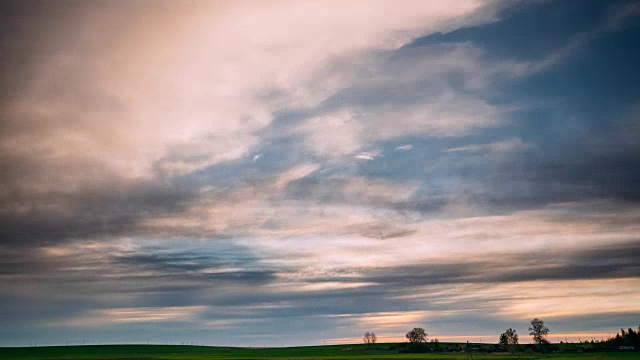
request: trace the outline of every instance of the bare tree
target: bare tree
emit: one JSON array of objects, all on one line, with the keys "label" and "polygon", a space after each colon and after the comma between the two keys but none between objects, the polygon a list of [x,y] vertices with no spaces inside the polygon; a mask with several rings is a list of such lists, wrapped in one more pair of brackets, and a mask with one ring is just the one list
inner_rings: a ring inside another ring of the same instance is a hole
[{"label": "bare tree", "polygon": [[377,337],[375,333],[373,332],[366,332],[363,339],[364,343],[366,343],[368,348],[370,348],[371,344],[375,344],[377,341]]},{"label": "bare tree", "polygon": [[370,345],[372,341],[371,336],[372,335],[369,331],[365,332],[363,340],[364,343],[367,344],[367,348],[370,348]]}]

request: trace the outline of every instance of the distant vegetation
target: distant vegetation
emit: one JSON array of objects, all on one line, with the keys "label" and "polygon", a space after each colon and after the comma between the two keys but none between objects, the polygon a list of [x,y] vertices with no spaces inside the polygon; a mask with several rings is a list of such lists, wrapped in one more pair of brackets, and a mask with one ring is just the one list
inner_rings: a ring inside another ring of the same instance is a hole
[{"label": "distant vegetation", "polygon": [[640,326],[637,331],[630,328],[626,331],[623,329],[614,337],[601,341],[593,339],[573,343],[560,341],[560,344],[552,344],[546,339],[550,331],[542,319],[536,318],[530,321],[529,334],[533,339],[533,344],[519,345],[519,337],[515,329],[509,328],[499,336],[497,344],[478,344],[468,343],[464,344],[448,343],[441,344],[436,338],[427,343],[427,334],[423,328],[414,328],[406,334],[407,343],[395,345],[398,352],[416,353],[434,353],[455,352],[478,353],[501,353],[508,352],[514,355],[541,353],[546,354],[558,353],[599,352],[623,352],[640,350]]},{"label": "distant vegetation", "polygon": [[375,344],[377,341],[377,337],[375,333],[373,332],[366,332],[363,339],[364,343],[366,343],[368,347],[369,349],[371,345],[371,344]]},{"label": "distant vegetation", "polygon": [[510,328],[505,331],[505,332],[501,334],[499,340],[499,344],[503,346],[507,349],[512,353],[515,353],[516,347],[519,341],[517,332],[514,329]]},{"label": "distant vegetation", "polygon": [[[629,327],[625,333],[625,330],[621,328],[621,332],[616,334],[616,336],[608,339],[606,341],[598,343],[597,344],[605,345],[605,347],[629,350],[640,350],[640,325],[636,331]],[[592,339],[591,344],[595,343]],[[584,342],[587,343],[587,341]]]}]

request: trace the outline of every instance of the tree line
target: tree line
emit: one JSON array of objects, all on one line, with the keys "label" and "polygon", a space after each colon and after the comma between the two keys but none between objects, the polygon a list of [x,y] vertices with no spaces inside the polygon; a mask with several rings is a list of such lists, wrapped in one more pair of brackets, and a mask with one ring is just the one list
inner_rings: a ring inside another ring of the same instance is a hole
[{"label": "tree line", "polygon": [[[627,350],[640,349],[640,325],[637,330],[630,328],[627,330],[621,329],[621,332],[606,340],[600,341],[591,340],[584,343],[594,344],[590,349],[614,349]],[[530,321],[529,334],[532,338],[534,345],[527,345],[524,347],[530,351],[539,351],[544,352],[557,351],[557,345],[550,346],[548,339],[549,329],[542,319],[535,318]],[[409,352],[439,351],[439,339],[432,339],[430,348],[428,345],[428,335],[423,328],[417,327],[406,333],[405,337],[408,341],[407,345],[404,349]],[[508,328],[499,337],[497,351],[508,351],[515,354],[519,349],[519,336],[516,330],[512,328]],[[372,332],[365,332],[364,341],[369,348],[377,342],[377,336]],[[467,343],[467,351],[471,351],[474,349]],[[559,344],[564,344],[561,340]]]},{"label": "tree line", "polygon": [[634,329],[630,328],[626,331],[622,328],[620,333],[616,333],[615,337],[612,337],[603,342],[604,343],[617,348],[624,347],[632,347],[637,350],[640,349],[640,326],[638,326],[638,329],[634,331]]}]

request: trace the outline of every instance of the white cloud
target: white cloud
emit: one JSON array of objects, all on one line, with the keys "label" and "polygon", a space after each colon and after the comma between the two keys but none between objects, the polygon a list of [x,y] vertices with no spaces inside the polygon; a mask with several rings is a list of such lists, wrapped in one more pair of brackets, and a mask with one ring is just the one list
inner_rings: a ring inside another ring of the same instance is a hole
[{"label": "white cloud", "polygon": [[451,148],[443,150],[443,152],[507,152],[525,149],[528,145],[518,138],[513,138],[505,140],[484,144],[476,144],[459,147]]},{"label": "white cloud", "polygon": [[[290,169],[276,176],[274,180],[256,184],[246,184],[232,188],[211,188],[200,193],[197,199],[182,213],[147,219],[140,224],[140,232],[166,236],[192,236],[198,238],[203,238],[220,236],[289,238],[293,237],[356,234],[373,238],[384,238],[402,235],[407,230],[403,223],[408,220],[405,215],[388,208],[389,204],[407,201],[418,188],[419,183],[414,181],[397,181],[375,180],[362,177],[350,177],[313,190],[308,199],[294,200],[286,197],[285,189],[287,184],[310,175],[320,167],[316,164],[305,164]],[[337,200],[326,203],[322,198],[332,198]]]},{"label": "white cloud", "polygon": [[[463,216],[456,218],[430,219],[417,219],[406,213],[389,210],[385,212],[353,206],[311,206],[307,204],[291,212],[299,215],[287,224],[286,230],[260,232],[261,242],[246,241],[269,262],[275,262],[286,267],[292,266],[314,271],[303,276],[311,278],[322,278],[329,269],[351,269],[355,272],[349,276],[357,276],[359,272],[374,268],[404,266],[412,264],[455,262],[462,257],[467,261],[495,256],[553,251],[558,254],[568,254],[577,249],[591,248],[603,244],[624,244],[640,229],[634,222],[637,218],[637,210],[617,215],[618,219],[609,223],[609,215],[595,211],[587,218],[571,218],[570,213],[584,211],[580,208],[546,209],[531,211],[525,211],[499,216]],[[406,195],[395,189],[395,194],[386,194],[391,199],[399,199]],[[357,184],[353,184],[354,191],[367,189]],[[393,231],[402,232],[399,237],[393,237]],[[402,246],[392,246],[397,240]]]},{"label": "white cloud", "polygon": [[406,145],[397,146],[395,149],[395,150],[400,151],[407,151],[413,149],[413,145],[411,144],[404,144]]},{"label": "white cloud", "polygon": [[[53,56],[35,56],[34,74],[4,113],[25,127],[40,128],[40,132],[26,132],[0,138],[3,152],[27,159],[42,158],[50,167],[45,178],[72,177],[83,184],[99,186],[105,178],[141,179],[155,176],[159,169],[164,175],[183,174],[227,160],[245,156],[259,141],[256,132],[271,123],[274,110],[314,106],[351,82],[353,75],[350,71],[340,71],[336,61],[355,63],[370,61],[357,55],[371,49],[393,49],[419,34],[448,28],[453,23],[482,20],[466,17],[482,5],[480,0],[467,0],[448,4],[418,1],[375,1],[338,4],[330,1],[196,2],[187,7],[173,3],[135,7],[122,3],[106,5],[98,13],[79,9],[68,25],[78,31],[42,34],[55,50]],[[354,152],[358,146],[359,125],[333,132],[323,130],[324,125],[316,124],[311,142],[320,153],[333,155]],[[32,185],[50,189],[68,181],[62,180]],[[95,164],[96,173],[81,171],[86,163]],[[34,179],[22,179],[23,188]],[[57,174],[58,169],[65,169],[65,174]]]},{"label": "white cloud", "polygon": [[370,161],[374,160],[377,155],[372,153],[366,152],[362,152],[354,156],[354,158],[358,158],[357,159]]},{"label": "white cloud", "polygon": [[276,181],[276,187],[281,188],[285,186],[289,183],[296,180],[306,177],[311,174],[315,171],[320,167],[318,164],[304,164],[295,167],[284,172],[279,175]]},{"label": "white cloud", "polygon": [[428,99],[426,103],[392,110],[373,109],[367,120],[374,123],[375,131],[367,136],[378,136],[382,138],[390,139],[406,135],[418,135],[438,137],[445,136],[458,136],[467,134],[474,129],[497,126],[503,122],[500,116],[501,109],[495,107],[478,98],[451,93],[432,99]]},{"label": "white cloud", "polygon": [[290,130],[294,134],[300,134],[306,138],[305,145],[319,155],[327,157],[338,157],[351,154],[358,150],[361,146],[360,139],[360,135],[363,131],[362,126],[359,122],[355,120],[355,115],[352,111],[342,110],[335,113],[316,117],[306,120],[301,124]]},{"label": "white cloud", "polygon": [[[372,64],[364,76],[352,78],[350,90],[359,96],[354,100],[315,118],[309,119],[299,124],[294,133],[307,135],[306,145],[309,149],[322,156],[333,157],[348,155],[359,156],[366,147],[380,140],[390,140],[407,136],[441,137],[466,135],[480,128],[495,127],[504,123],[507,114],[515,109],[511,106],[500,106],[487,103],[481,90],[488,86],[490,79],[496,76],[514,76],[507,70],[511,65],[489,60],[483,51],[470,43],[460,43],[405,50],[391,62],[383,56],[372,56]],[[465,89],[459,89],[449,82],[453,73],[463,79]],[[399,94],[396,99],[382,94]],[[409,100],[402,98],[403,92],[407,92]],[[408,150],[410,147],[399,147],[395,150]],[[417,94],[422,98],[415,98]]]},{"label": "white cloud", "polygon": [[[356,157],[367,160],[370,158],[360,150],[379,140],[390,140],[409,135],[415,135],[437,137],[465,135],[478,128],[499,126],[503,121],[503,112],[507,112],[511,109],[500,109],[477,98],[450,93],[417,105],[408,105],[391,110],[381,106],[365,107],[362,111],[342,110],[308,120],[297,127],[293,133],[304,134],[306,138],[305,145],[317,154],[331,158],[352,154]],[[409,150],[407,148],[397,150]]]}]

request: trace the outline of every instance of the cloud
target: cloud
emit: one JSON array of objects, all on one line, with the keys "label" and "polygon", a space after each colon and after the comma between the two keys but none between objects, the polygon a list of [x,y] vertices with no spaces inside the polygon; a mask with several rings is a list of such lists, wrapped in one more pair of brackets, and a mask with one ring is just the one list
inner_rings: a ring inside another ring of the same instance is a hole
[{"label": "cloud", "polygon": [[408,144],[404,145],[398,146],[395,148],[395,150],[400,151],[407,151],[412,149],[414,145]]},{"label": "cloud", "polygon": [[70,318],[51,325],[56,326],[81,327],[82,328],[103,326],[113,324],[159,322],[192,321],[198,317],[198,312],[202,311],[205,307],[197,306],[193,307],[167,307],[145,308],[120,308],[95,311],[82,316]]},{"label": "cloud", "polygon": [[404,311],[400,312],[384,312],[378,313],[350,314],[338,315],[342,318],[347,318],[351,321],[355,321],[359,327],[378,329],[375,331],[385,331],[403,329],[409,328],[424,321],[431,313],[427,311]]},{"label": "cloud", "polygon": [[[168,2],[147,11],[145,5],[103,5],[100,12],[91,11],[90,6],[56,9],[46,48],[31,48],[25,66],[14,65],[17,73],[32,74],[2,105],[3,130],[0,142],[2,167],[10,170],[2,178],[7,205],[2,212],[3,236],[13,243],[45,241],[54,242],[88,237],[136,234],[176,212],[183,211],[201,189],[184,178],[247,157],[266,143],[260,132],[270,127],[277,111],[314,108],[353,82],[353,67],[342,66],[352,61],[358,69],[371,60],[370,51],[393,50],[421,32],[448,27],[449,22],[481,8],[481,2],[471,1],[445,7],[435,5],[395,6],[391,13],[384,2],[340,8],[341,16],[333,16],[335,9],[327,3],[279,3],[275,6],[239,3],[222,5],[199,3],[190,8],[177,9]],[[364,126],[353,118],[360,115],[347,109],[305,120],[292,132],[306,138],[305,144],[319,157],[337,157],[356,154],[363,144]],[[47,32],[44,27],[33,32],[18,31],[16,40],[3,40],[3,45],[13,49],[15,43],[31,43]],[[22,30],[33,16],[45,16],[31,9],[12,14],[12,23]],[[80,31],[70,33],[56,22],[63,18]],[[229,235],[228,229],[241,227],[237,224],[217,226],[215,233]],[[335,26],[327,28],[321,20],[330,18]],[[247,24],[264,29],[260,31],[247,31]],[[300,21],[315,13],[316,22]],[[114,30],[134,27],[133,31],[124,33]],[[142,13],[148,21],[138,27]],[[254,161],[263,160],[261,153],[254,155]],[[283,67],[280,59],[287,58],[288,65]],[[164,31],[153,30],[159,24]]]},{"label": "cloud", "polygon": [[509,152],[524,149],[528,146],[518,138],[513,138],[507,140],[499,141],[487,144],[479,144],[469,145],[461,147],[450,148],[442,151],[447,152]]},{"label": "cloud", "polygon": [[376,154],[368,152],[362,152],[357,155],[354,156],[354,158],[370,161],[374,160],[376,156]]},{"label": "cloud", "polygon": [[[466,1],[453,4],[369,2],[336,6],[330,2],[277,2],[194,2],[188,8],[171,2],[123,4],[74,3],[58,6],[18,4],[2,14],[0,45],[7,55],[7,85],[0,90],[0,166],[7,170],[0,176],[0,283],[2,287],[0,320],[13,326],[2,331],[2,339],[46,337],[61,342],[60,334],[154,334],[166,337],[174,332],[243,346],[257,338],[294,345],[298,337],[348,339],[359,329],[380,328],[383,338],[394,339],[423,322],[436,334],[456,339],[462,327],[477,337],[538,316],[552,317],[567,332],[578,331],[587,313],[636,316],[638,279],[638,179],[637,108],[628,103],[634,92],[584,106],[576,101],[624,93],[624,84],[593,82],[574,99],[557,74],[580,51],[592,52],[598,39],[631,29],[635,6],[615,8],[599,27],[546,40],[530,52],[499,52],[469,33],[500,42],[511,32],[495,30],[510,20],[507,7],[537,8],[538,4],[514,5]],[[578,66],[574,71],[589,80],[602,73]],[[272,332],[275,321],[286,324],[281,333]],[[599,331],[612,322],[594,318]],[[605,309],[620,298],[618,312]]]},{"label": "cloud", "polygon": [[[191,7],[178,9],[168,2],[149,10],[142,6],[107,5],[99,14],[80,6],[74,21],[85,30],[71,34],[61,30],[47,35],[54,41],[53,57],[36,58],[42,54],[35,53],[32,58],[38,60],[35,80],[23,88],[5,114],[12,118],[21,117],[20,122],[35,126],[42,115],[59,126],[36,137],[34,133],[25,134],[32,150],[13,148],[33,159],[46,153],[40,146],[53,146],[59,149],[84,149],[82,158],[109,164],[121,176],[146,176],[156,160],[168,153],[182,159],[192,156],[194,141],[199,143],[197,153],[205,157],[195,163],[183,160],[165,169],[180,173],[243,155],[256,140],[251,134],[271,122],[272,113],[286,103],[291,107],[314,105],[340,87],[346,79],[332,79],[318,84],[316,79],[324,75],[336,57],[367,49],[394,47],[422,31],[445,26],[448,20],[480,8],[480,1],[464,1],[453,7],[415,3],[395,6],[393,11],[383,1],[366,4],[355,4],[340,8],[341,16],[336,17],[332,3],[282,2],[275,4],[228,3],[224,5],[197,3]],[[125,35],[111,29],[110,24],[117,23],[119,28],[131,28],[142,13],[150,20]],[[261,95],[275,90],[282,95],[269,99]],[[109,44],[96,50],[92,44]],[[281,58],[287,58],[287,67],[281,66]],[[308,14],[314,14],[314,21],[306,21]],[[161,23],[164,31],[152,31]],[[253,57],[244,55],[250,47]],[[15,21],[24,21],[19,14]],[[324,26],[329,19],[333,26]],[[126,11],[128,16],[117,16]],[[83,22],[89,16],[93,21]]]},{"label": "cloud", "polygon": [[[200,238],[220,238],[254,236],[273,236],[282,237],[348,233],[357,232],[387,236],[404,233],[402,222],[404,217],[393,210],[394,203],[407,201],[419,185],[415,182],[392,182],[356,177],[346,177],[327,178],[314,176],[319,170],[317,165],[309,164],[292,168],[280,174],[276,178],[232,188],[212,188],[199,193],[196,201],[192,201],[187,209],[179,214],[158,215],[138,222],[138,230],[143,234],[162,234],[166,236],[194,236]],[[388,229],[372,231],[382,221]]]},{"label": "cloud", "polygon": [[[456,263],[450,258],[443,260],[433,260],[428,264],[420,264],[392,267],[381,267],[359,277],[359,281],[367,281],[391,288],[400,289],[410,293],[412,289],[443,284],[481,284],[486,283],[506,285],[512,283],[514,287],[524,288],[532,282],[536,287],[544,281],[599,281],[603,279],[627,279],[632,282],[637,278],[639,269],[633,264],[637,257],[637,247],[633,241],[617,245],[597,247],[574,255],[549,256],[543,251],[531,251],[516,255],[505,253],[497,253],[481,255],[464,255],[467,259],[462,263]],[[560,304],[547,307],[553,311],[566,312],[568,309]],[[630,251],[632,252],[621,258],[616,257],[617,251]],[[533,308],[538,300],[531,299],[530,303]],[[638,305],[630,302],[628,307],[633,308]]]},{"label": "cloud", "polygon": [[195,194],[193,189],[156,182],[129,183],[112,180],[112,182],[99,187],[83,184],[80,189],[61,190],[57,192],[44,190],[35,192],[20,191],[10,186],[0,219],[2,226],[0,233],[5,243],[15,246],[29,246],[46,243],[55,243],[70,240],[93,239],[135,233],[136,224],[143,219],[161,214],[177,213],[183,211]]},{"label": "cloud", "polygon": [[[352,79],[350,85],[318,105],[319,115],[300,121],[290,133],[304,136],[305,146],[320,156],[332,158],[361,152],[366,147],[377,142],[401,138],[405,136],[442,137],[467,135],[475,130],[500,126],[505,120],[505,115],[514,110],[508,106],[497,106],[484,100],[479,91],[487,86],[488,78],[501,74],[508,76],[502,69],[502,65],[491,63],[482,50],[469,43],[436,45],[425,48],[401,49],[390,50],[383,54],[369,55],[373,64],[362,70],[363,75]],[[457,75],[464,81],[462,89],[453,81]]]},{"label": "cloud", "polygon": [[[273,319],[314,319],[329,326],[367,327],[376,326],[391,337],[422,321],[430,324],[431,333],[438,336],[453,332],[460,315],[479,308],[499,326],[544,314],[560,322],[602,309],[612,302],[619,304],[618,310],[630,314],[639,310],[632,300],[621,303],[619,299],[632,299],[638,276],[636,240],[572,251],[535,250],[523,253],[478,252],[470,257],[453,250],[450,257],[437,260],[424,258],[430,254],[406,242],[407,251],[424,254],[422,260],[413,264],[385,263],[389,255],[372,246],[373,242],[363,239],[358,242],[338,238],[319,243],[314,239],[268,240],[258,243],[247,239],[245,248],[234,241],[210,243],[177,239],[172,243],[154,240],[105,244],[78,243],[76,248],[65,247],[47,248],[38,254],[22,253],[14,261],[27,267],[20,270],[8,265],[18,277],[12,280],[3,271],[3,282],[11,285],[3,296],[6,306],[20,316],[35,309],[18,296],[25,294],[48,293],[50,303],[73,302],[80,305],[73,313],[39,314],[53,324],[83,328],[128,323],[185,323],[194,328],[221,321],[225,328],[242,326],[245,321],[252,321],[257,332],[268,329]],[[181,242],[188,249],[175,252],[175,244]],[[25,276],[40,279],[37,284],[24,281]],[[548,312],[541,312],[539,302],[547,304]],[[611,292],[612,282],[620,285],[619,291]],[[584,301],[585,306],[564,306],[575,302]],[[50,287],[65,290],[49,293]]]},{"label": "cloud", "polygon": [[[104,11],[95,15],[85,6],[73,10],[75,20],[84,31],[68,34],[62,30],[49,34],[52,46],[46,54],[33,49],[32,62],[17,70],[36,74],[2,107],[5,130],[0,140],[3,156],[0,162],[9,171],[3,181],[9,201],[2,222],[7,224],[4,235],[16,243],[23,226],[32,229],[25,233],[34,242],[48,235],[48,242],[102,235],[143,233],[175,213],[198,205],[187,205],[202,189],[183,181],[189,175],[242,159],[265,143],[260,133],[271,126],[276,111],[317,108],[344,89],[369,88],[355,74],[370,65],[383,67],[374,78],[375,88],[395,86],[393,78],[409,81],[409,75],[397,73],[400,68],[377,61],[376,52],[390,53],[421,32],[484,21],[491,11],[479,17],[464,17],[482,8],[482,2],[471,1],[445,7],[421,4],[395,7],[391,14],[384,2],[341,8],[342,17],[333,17],[334,9],[326,3],[279,3],[273,6],[239,4],[219,6],[198,3],[193,8],[176,10],[169,2],[147,13],[142,5],[128,9],[126,18],[117,15],[125,10],[122,5],[104,5]],[[302,121],[289,132],[304,138],[304,144],[318,157],[359,156],[363,159],[373,159],[373,154],[360,151],[364,144],[412,131],[410,122],[401,132],[391,132],[382,119],[374,119],[359,108],[330,111]],[[130,27],[142,13],[151,20],[128,34],[102,30],[117,22],[119,28]],[[137,199],[140,188],[156,188],[156,195],[142,195],[141,204],[125,205],[125,198]],[[298,21],[310,13],[333,20],[329,32],[322,22]],[[226,237],[242,222],[223,226],[221,220],[214,233]],[[269,217],[254,207],[258,220],[245,221],[267,225]],[[28,12],[13,14],[16,24],[28,22]],[[246,31],[247,23],[262,27],[264,31]],[[36,35],[19,32],[25,43]],[[163,24],[164,32],[151,31],[155,24]],[[206,21],[200,14],[211,14],[217,21]],[[445,63],[438,53],[433,59],[433,64]],[[280,58],[287,57],[289,66],[282,68]],[[208,34],[194,42],[193,33]],[[60,9],[59,17],[65,17],[70,9]],[[425,76],[437,74],[425,67]],[[265,152],[261,152],[253,156],[255,163]],[[248,47],[255,56],[245,57]],[[413,125],[424,120],[418,115]],[[94,44],[108,44],[96,50]],[[289,29],[297,28],[294,37]],[[159,203],[164,195],[167,204]]]},{"label": "cloud", "polygon": [[631,203],[636,202],[639,196],[636,186],[632,185],[636,183],[640,175],[631,164],[638,159],[639,152],[636,144],[625,141],[625,136],[615,130],[605,134],[593,128],[573,140],[541,148],[522,149],[520,153],[503,159],[497,163],[489,179],[494,183],[501,184],[501,189],[492,190],[492,201],[502,204],[509,202],[514,205],[531,207],[536,204],[588,201],[596,199],[615,199]]},{"label": "cloud", "polygon": [[312,118],[307,120],[292,131],[300,134],[306,137],[305,144],[313,151],[320,156],[337,157],[351,154],[360,148],[361,144],[359,138],[360,133],[363,131],[362,124],[354,120],[355,114],[348,110],[344,110],[336,113]]},{"label": "cloud", "polygon": [[305,178],[311,175],[321,167],[317,164],[304,164],[295,167],[280,174],[276,182],[276,186],[279,188],[283,188],[292,182]]}]

